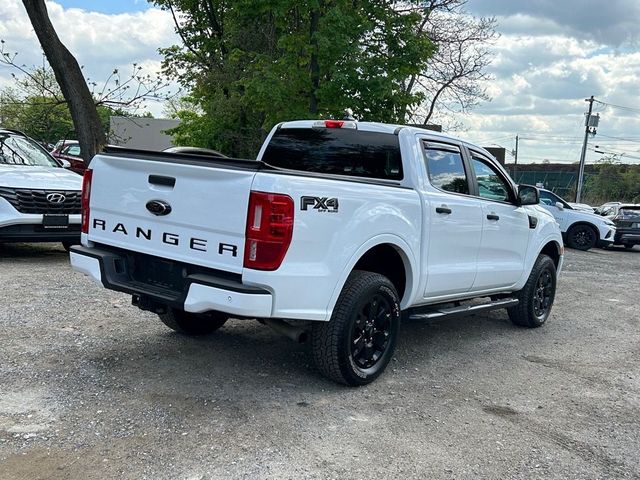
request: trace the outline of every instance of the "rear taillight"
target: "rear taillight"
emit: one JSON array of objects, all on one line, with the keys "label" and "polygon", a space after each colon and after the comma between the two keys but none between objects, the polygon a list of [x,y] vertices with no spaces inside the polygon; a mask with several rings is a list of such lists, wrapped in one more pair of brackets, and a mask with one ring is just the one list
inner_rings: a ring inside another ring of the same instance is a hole
[{"label": "rear taillight", "polygon": [[251,191],[250,195],[247,219],[244,259],[244,267],[259,270],[275,270],[279,268],[289,247],[292,238],[294,215],[294,203],[291,197],[281,194]]},{"label": "rear taillight", "polygon": [[89,206],[90,196],[92,177],[92,169],[86,169],[83,176],[83,181],[81,199],[81,232],[87,234],[89,229],[89,224],[90,210]]}]

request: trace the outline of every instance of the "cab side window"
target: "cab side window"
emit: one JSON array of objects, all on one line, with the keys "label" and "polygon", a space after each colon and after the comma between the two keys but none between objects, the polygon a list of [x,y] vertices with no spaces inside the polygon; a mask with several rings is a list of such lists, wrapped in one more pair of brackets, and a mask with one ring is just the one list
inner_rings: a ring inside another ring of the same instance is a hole
[{"label": "cab side window", "polygon": [[511,201],[511,189],[504,178],[498,173],[497,169],[486,160],[473,156],[472,161],[473,168],[475,172],[479,196],[486,199],[505,202]]},{"label": "cab side window", "polygon": [[544,191],[540,191],[540,202],[548,206],[554,206],[556,202],[556,201],[549,193]]},{"label": "cab side window", "polygon": [[457,147],[450,145],[428,142],[424,142],[427,165],[427,170],[430,183],[435,187],[443,191],[462,194],[469,194],[469,190],[468,177],[465,170],[461,152]]}]

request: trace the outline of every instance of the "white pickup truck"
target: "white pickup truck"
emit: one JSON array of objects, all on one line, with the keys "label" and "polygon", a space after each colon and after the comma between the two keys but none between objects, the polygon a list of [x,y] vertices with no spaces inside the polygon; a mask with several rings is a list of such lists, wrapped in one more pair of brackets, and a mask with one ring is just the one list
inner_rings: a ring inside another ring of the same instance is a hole
[{"label": "white pickup truck", "polygon": [[173,330],[192,335],[212,333],[230,318],[254,318],[293,338],[303,339],[309,332],[313,357],[321,373],[338,382],[350,385],[366,385],[382,373],[393,354],[402,314],[410,318],[427,319],[506,307],[513,323],[533,328],[544,324],[549,315],[564,254],[561,232],[552,216],[538,205],[539,195],[536,187],[515,185],[502,167],[483,149],[460,140],[418,128],[351,121],[291,121],[277,125],[267,137],[256,161],[111,148],[94,158],[84,178],[83,199],[82,246],[71,248],[71,265],[105,287],[132,295],[134,305],[156,313]]}]

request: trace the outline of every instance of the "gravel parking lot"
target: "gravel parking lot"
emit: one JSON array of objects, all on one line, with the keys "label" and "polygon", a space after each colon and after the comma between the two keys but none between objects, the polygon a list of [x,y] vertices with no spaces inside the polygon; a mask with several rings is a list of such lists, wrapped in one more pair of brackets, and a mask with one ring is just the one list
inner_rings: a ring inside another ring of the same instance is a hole
[{"label": "gravel parking lot", "polygon": [[0,244],[0,479],[55,479],[372,478],[474,479],[479,478],[567,479],[640,477],[640,393],[639,292],[640,248],[568,252],[551,320],[540,330],[513,328],[503,311],[432,323],[405,322],[396,354],[386,373],[370,386],[354,389],[338,386],[320,377],[312,365],[308,346],[296,344],[254,321],[232,321],[211,337],[194,339],[173,334],[152,315],[131,306],[129,296],[103,290],[69,268],[67,253],[58,245]]}]

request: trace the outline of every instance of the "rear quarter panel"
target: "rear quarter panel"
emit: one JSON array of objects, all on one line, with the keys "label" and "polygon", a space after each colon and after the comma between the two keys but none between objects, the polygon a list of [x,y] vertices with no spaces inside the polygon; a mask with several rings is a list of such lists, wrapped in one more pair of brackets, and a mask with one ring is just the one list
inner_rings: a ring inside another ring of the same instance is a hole
[{"label": "rear quarter panel", "polygon": [[[288,174],[259,172],[254,179],[252,190],[288,194],[295,202],[294,232],[291,244],[281,267],[272,272],[243,269],[243,282],[269,289],[274,295],[274,317],[316,320],[328,320],[334,305],[348,275],[360,257],[374,246],[386,243],[394,245],[401,255],[409,271],[403,307],[417,286],[418,273],[410,265],[419,265],[421,221],[421,205],[417,192],[409,188]],[[303,210],[302,197],[337,199],[338,209],[317,209],[310,206]]]}]

